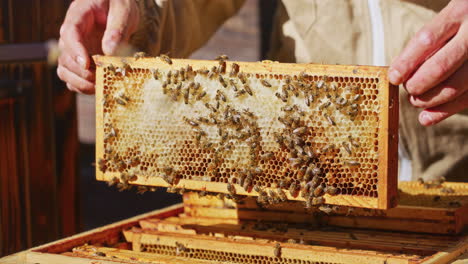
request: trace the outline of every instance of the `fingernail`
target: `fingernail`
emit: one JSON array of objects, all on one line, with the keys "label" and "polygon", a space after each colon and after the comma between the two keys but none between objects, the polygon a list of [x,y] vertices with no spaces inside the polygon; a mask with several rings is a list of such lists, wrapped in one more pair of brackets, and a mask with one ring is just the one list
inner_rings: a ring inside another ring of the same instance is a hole
[{"label": "fingernail", "polygon": [[401,74],[399,71],[393,68],[391,68],[388,75],[389,79],[390,82],[395,85],[399,85],[401,82],[402,75]]},{"label": "fingernail", "polygon": [[77,59],[78,64],[84,68],[86,67],[86,62],[84,58],[80,56],[77,56],[76,61]]},{"label": "fingernail", "polygon": [[432,117],[429,113],[425,112],[422,112],[420,116],[420,123],[421,121],[422,125],[426,125],[425,126],[433,124],[434,121]]}]

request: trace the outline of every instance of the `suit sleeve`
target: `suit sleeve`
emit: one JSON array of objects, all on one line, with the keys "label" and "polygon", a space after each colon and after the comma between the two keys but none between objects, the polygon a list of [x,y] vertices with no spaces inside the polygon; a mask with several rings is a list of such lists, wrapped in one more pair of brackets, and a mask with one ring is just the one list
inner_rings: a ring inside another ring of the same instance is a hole
[{"label": "suit sleeve", "polygon": [[187,57],[194,51],[199,48],[210,39],[210,38],[223,23],[240,9],[245,0],[136,0],[139,6],[141,17],[138,29],[132,36],[130,40],[130,44],[140,51],[144,51],[151,55],[167,54],[171,57],[182,58]]}]

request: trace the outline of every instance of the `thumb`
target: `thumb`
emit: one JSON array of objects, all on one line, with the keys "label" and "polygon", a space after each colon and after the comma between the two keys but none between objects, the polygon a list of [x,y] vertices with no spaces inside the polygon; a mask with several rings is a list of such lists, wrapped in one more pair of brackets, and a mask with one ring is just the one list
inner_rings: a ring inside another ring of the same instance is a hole
[{"label": "thumb", "polygon": [[133,25],[138,17],[134,15],[137,11],[137,9],[134,5],[135,1],[131,0],[130,1],[126,0],[111,0],[110,3],[106,27],[103,37],[102,42],[102,50],[105,55],[113,55],[116,51],[118,47],[122,42],[126,42],[135,29]]}]

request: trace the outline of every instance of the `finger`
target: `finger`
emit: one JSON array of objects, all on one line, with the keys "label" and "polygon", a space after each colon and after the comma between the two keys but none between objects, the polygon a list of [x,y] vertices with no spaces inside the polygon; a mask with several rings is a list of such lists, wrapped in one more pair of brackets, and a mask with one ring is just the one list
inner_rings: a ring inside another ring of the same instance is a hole
[{"label": "finger", "polygon": [[430,89],[443,81],[455,72],[465,62],[468,57],[468,28],[466,25],[467,30],[463,30],[466,28],[460,28],[460,30],[455,37],[451,40],[435,54],[421,65],[414,74],[409,79],[406,83],[405,86],[409,94],[414,95],[421,95]]},{"label": "finger", "polygon": [[67,25],[65,24],[61,26],[64,30],[60,37],[62,44],[61,44],[63,52],[67,52],[69,56],[73,58],[76,62],[80,66],[85,69],[89,69],[90,61],[88,52],[83,43],[83,38],[76,25]]},{"label": "finger", "polygon": [[468,88],[468,78],[466,74],[468,71],[468,63],[466,63],[461,67],[448,79],[425,93],[421,95],[417,96],[410,96],[410,103],[416,107],[427,108],[434,107],[454,100],[460,95],[466,92]]},{"label": "finger", "polygon": [[449,8],[445,8],[428,24],[421,29],[408,43],[401,54],[394,60],[390,67],[389,74],[389,79],[392,84],[399,85],[408,79],[408,78],[424,60],[437,50],[458,31],[459,25],[460,23],[450,16]]},{"label": "finger", "polygon": [[468,92],[465,93],[458,97],[455,101],[449,102],[433,108],[426,109],[420,113],[419,118],[419,122],[424,126],[428,126],[436,124],[449,117],[467,108],[468,106]]},{"label": "finger", "polygon": [[93,94],[94,92],[94,83],[93,83],[82,78],[65,68],[61,66],[60,65],[57,69],[57,74],[60,78],[62,80],[68,84],[76,88],[79,92],[87,94]]},{"label": "finger", "polygon": [[130,1],[111,1],[110,3],[109,10],[106,27],[102,41],[102,49],[105,55],[110,55],[114,54],[119,44],[127,41],[135,29],[134,25],[136,17],[134,17],[135,11],[135,6],[134,2]]},{"label": "finger", "polygon": [[60,63],[58,64],[66,68],[70,71],[73,72],[80,77],[89,81],[93,82],[95,79],[95,75],[93,71],[84,68],[80,65],[67,53],[63,53],[59,58],[58,62]]}]

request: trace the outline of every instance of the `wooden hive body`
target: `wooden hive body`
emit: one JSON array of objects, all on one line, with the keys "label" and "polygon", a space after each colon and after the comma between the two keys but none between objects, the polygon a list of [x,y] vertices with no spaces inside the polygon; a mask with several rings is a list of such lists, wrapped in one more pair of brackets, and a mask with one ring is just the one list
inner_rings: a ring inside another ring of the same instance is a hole
[{"label": "wooden hive body", "polygon": [[325,198],[327,204],[386,209],[396,206],[398,101],[398,89],[388,84],[386,67],[298,64],[286,64],[271,62],[256,63],[221,61],[172,60],[170,64],[162,58],[122,58],[97,56],[96,93],[97,144],[97,180],[120,182],[120,187],[130,184],[135,185],[160,186],[181,189],[249,196],[270,196],[271,200],[296,200],[319,204],[323,202],[318,196]]}]

